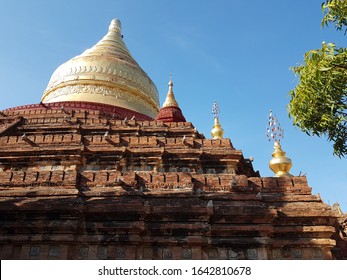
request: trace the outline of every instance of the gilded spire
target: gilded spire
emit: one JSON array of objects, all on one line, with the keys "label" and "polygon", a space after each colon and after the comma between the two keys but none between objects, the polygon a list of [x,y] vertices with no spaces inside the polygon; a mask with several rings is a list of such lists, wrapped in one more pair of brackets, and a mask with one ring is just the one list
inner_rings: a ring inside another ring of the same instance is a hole
[{"label": "gilded spire", "polygon": [[170,80],[168,84],[169,87],[167,95],[162,107],[171,107],[169,106],[180,107],[175,99],[175,97],[173,91],[173,85],[172,76],[170,73]]},{"label": "gilded spire", "polygon": [[224,134],[224,130],[223,130],[221,125],[219,121],[219,116],[220,110],[218,105],[216,101],[215,101],[212,107],[212,113],[214,117],[214,123],[212,131],[211,129],[211,134],[214,140],[215,139],[222,139]]},{"label": "gilded spire", "polygon": [[79,56],[104,55],[117,56],[122,59],[133,65],[138,65],[125,44],[121,33],[122,29],[121,28],[121,23],[119,19],[113,19],[110,24],[108,30],[107,34],[96,44],[92,48],[88,49]]},{"label": "gilded spire", "polygon": [[272,110],[270,110],[268,126],[267,131],[267,137],[269,141],[274,140],[274,151],[272,154],[272,158],[269,163],[269,168],[275,173],[275,177],[292,176],[289,172],[292,166],[292,162],[290,158],[286,156],[286,153],[282,149],[280,144],[280,140],[284,138],[284,131],[281,127],[276,117],[272,112]]},{"label": "gilded spire", "polygon": [[170,80],[168,84],[169,87],[167,95],[162,107],[159,112],[154,121],[171,122],[186,122],[186,120],[182,113],[182,112],[175,98],[173,91],[173,85],[172,76],[170,73]]}]

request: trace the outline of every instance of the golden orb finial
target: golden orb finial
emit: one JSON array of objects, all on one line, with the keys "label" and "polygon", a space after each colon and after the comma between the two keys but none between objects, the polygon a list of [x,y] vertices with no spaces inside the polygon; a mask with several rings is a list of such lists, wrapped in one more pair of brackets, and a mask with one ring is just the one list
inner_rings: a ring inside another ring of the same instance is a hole
[{"label": "golden orb finial", "polygon": [[269,141],[272,140],[274,141],[274,151],[272,154],[272,158],[269,162],[269,168],[275,173],[275,177],[292,176],[289,172],[292,166],[292,162],[290,158],[286,156],[286,153],[282,149],[280,143],[280,139],[284,139],[284,131],[281,127],[275,115],[274,115],[270,109],[268,128],[267,129],[267,137]]},{"label": "golden orb finial", "polygon": [[224,134],[224,130],[223,130],[221,125],[219,121],[219,116],[220,110],[218,105],[216,101],[215,101],[212,107],[212,113],[214,117],[214,123],[212,131],[211,129],[211,134],[214,140],[215,139],[222,139]]}]

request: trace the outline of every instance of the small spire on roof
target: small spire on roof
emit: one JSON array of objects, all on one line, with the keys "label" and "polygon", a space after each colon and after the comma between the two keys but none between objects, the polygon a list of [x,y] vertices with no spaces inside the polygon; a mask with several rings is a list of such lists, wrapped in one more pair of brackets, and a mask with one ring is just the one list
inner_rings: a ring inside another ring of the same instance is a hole
[{"label": "small spire on roof", "polygon": [[221,125],[219,121],[219,116],[220,110],[218,105],[216,101],[214,101],[214,103],[212,107],[212,114],[214,118],[214,123],[212,131],[211,129],[211,134],[214,140],[215,139],[222,139],[224,134],[224,130],[223,130]]},{"label": "small spire on roof", "polygon": [[167,107],[171,106],[180,107],[175,99],[175,97],[173,91],[173,86],[172,75],[170,72],[170,80],[168,84],[169,87],[167,95],[162,107]]},{"label": "small spire on roof", "polygon": [[286,153],[282,149],[280,144],[280,140],[284,138],[284,131],[281,126],[275,114],[270,109],[268,124],[267,133],[267,137],[269,141],[274,140],[274,151],[272,154],[272,158],[269,163],[269,168],[275,173],[275,177],[292,176],[289,172],[292,166],[292,162],[290,158],[286,156]]},{"label": "small spire on roof", "polygon": [[155,117],[155,121],[172,122],[184,122],[186,121],[178,104],[175,98],[173,91],[173,86],[172,75],[170,72],[170,80],[168,84],[169,87],[167,95],[162,107],[161,108],[156,118]]}]

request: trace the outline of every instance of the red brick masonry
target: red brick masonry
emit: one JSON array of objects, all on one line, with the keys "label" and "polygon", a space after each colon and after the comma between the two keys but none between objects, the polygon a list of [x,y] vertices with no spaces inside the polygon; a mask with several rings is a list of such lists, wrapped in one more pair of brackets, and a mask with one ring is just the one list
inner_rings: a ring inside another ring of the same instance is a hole
[{"label": "red brick masonry", "polygon": [[44,108],[35,106],[0,111],[0,259],[319,259],[346,258],[346,242],[341,234],[341,218],[326,204],[317,195],[313,195],[305,177],[264,178],[254,171],[251,162],[244,158],[241,151],[235,149],[229,139],[216,140],[206,139],[188,122],[167,123],[142,120],[122,120],[100,109],[70,109],[66,106],[55,108]]}]

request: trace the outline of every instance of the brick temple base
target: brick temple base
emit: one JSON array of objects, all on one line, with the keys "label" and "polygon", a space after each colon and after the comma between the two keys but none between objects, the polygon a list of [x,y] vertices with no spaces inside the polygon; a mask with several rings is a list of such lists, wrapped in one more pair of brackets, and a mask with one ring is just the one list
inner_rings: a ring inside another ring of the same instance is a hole
[{"label": "brick temple base", "polygon": [[243,158],[242,152],[234,148],[229,139],[216,140],[206,139],[189,122],[169,123],[133,120],[118,120],[97,110],[39,109],[20,109],[0,111],[0,259],[323,259],[344,258],[346,241],[341,230],[340,216],[311,191],[305,177],[264,178],[254,171],[251,162]]}]

